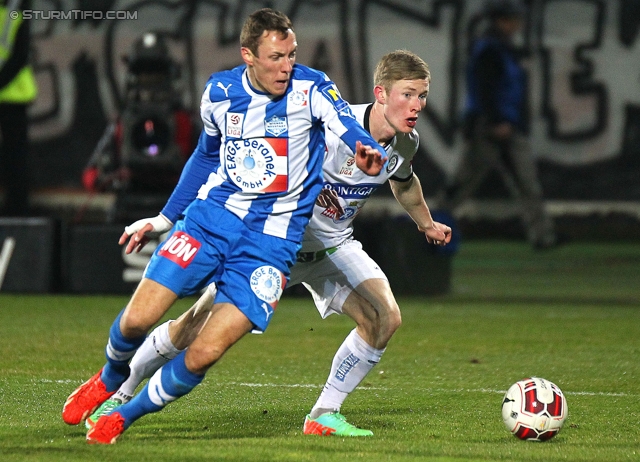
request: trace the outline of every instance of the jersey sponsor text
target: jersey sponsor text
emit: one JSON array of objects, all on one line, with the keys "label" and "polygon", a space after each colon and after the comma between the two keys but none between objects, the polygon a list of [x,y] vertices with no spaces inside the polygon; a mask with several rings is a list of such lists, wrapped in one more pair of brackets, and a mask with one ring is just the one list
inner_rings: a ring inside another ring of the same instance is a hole
[{"label": "jersey sponsor text", "polygon": [[230,179],[240,188],[244,191],[254,193],[281,192],[287,191],[288,183],[288,140],[284,138],[256,138],[252,139],[229,140],[226,144],[224,160],[226,169]]}]

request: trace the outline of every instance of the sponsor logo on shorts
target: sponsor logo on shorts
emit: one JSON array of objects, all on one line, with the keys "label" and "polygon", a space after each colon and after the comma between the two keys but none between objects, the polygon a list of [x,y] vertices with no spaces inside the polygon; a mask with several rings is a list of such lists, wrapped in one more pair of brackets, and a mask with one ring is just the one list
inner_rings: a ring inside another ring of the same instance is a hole
[{"label": "sponsor logo on shorts", "polygon": [[266,321],[269,321],[270,316],[273,314],[274,310],[273,308],[268,305],[264,302],[261,305],[261,306],[265,312],[266,316]]},{"label": "sponsor logo on shorts", "polygon": [[[255,295],[261,300],[269,304],[274,310],[282,294],[286,281],[284,275],[276,267],[266,265],[260,267],[253,271],[250,278],[250,286]],[[267,320],[268,318],[270,313],[267,313]]]},{"label": "sponsor logo on shorts", "polygon": [[185,233],[177,230],[162,246],[158,254],[158,255],[169,259],[183,268],[186,268],[193,260],[197,252],[202,244],[192,237]]}]

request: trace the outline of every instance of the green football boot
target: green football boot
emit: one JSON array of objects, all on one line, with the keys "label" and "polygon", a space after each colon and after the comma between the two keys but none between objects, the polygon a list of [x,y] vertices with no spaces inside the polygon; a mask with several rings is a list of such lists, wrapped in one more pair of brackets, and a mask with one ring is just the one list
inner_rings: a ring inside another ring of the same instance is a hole
[{"label": "green football boot", "polygon": [[325,413],[314,419],[307,415],[304,422],[303,433],[308,435],[335,436],[372,436],[373,432],[369,430],[361,429],[347,422],[344,416],[338,412]]},{"label": "green football boot", "polygon": [[109,399],[103,403],[85,420],[85,427],[88,429],[92,429],[95,425],[95,424],[101,416],[109,414],[112,411],[119,406],[120,406],[124,403],[122,401],[116,398],[111,398],[113,399]]}]

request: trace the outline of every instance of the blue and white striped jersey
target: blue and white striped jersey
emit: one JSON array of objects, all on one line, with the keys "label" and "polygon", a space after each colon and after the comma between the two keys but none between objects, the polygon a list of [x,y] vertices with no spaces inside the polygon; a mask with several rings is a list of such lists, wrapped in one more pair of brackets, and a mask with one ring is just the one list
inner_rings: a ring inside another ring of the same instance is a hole
[{"label": "blue and white striped jersey", "polygon": [[347,102],[342,99],[334,83],[322,72],[297,64],[293,68],[289,87],[283,96],[273,96],[256,90],[249,82],[245,65],[213,74],[208,80],[201,102],[201,115],[204,126],[198,145],[186,166],[178,184],[162,213],[174,222],[183,212],[204,227],[216,221],[216,207],[224,207],[243,220],[250,229],[286,239],[300,242],[309,219],[317,196],[322,187],[322,167],[325,151],[324,127],[339,137],[354,152],[357,139],[376,148],[382,153],[382,149],[355,119]]},{"label": "blue and white striped jersey", "polygon": [[[417,130],[407,134],[399,133],[386,145],[388,162],[378,176],[372,177],[365,174],[355,166],[355,160],[341,139],[328,132],[326,133],[327,152],[323,168],[325,188],[334,190],[338,196],[345,213],[338,217],[333,210],[316,205],[310,222],[306,229],[301,251],[312,252],[337,246],[353,234],[352,222],[373,193],[391,177],[402,179],[409,178],[413,173],[411,162],[418,148],[419,136]],[[351,105],[355,117],[364,127],[368,128],[368,120],[371,104]]]}]

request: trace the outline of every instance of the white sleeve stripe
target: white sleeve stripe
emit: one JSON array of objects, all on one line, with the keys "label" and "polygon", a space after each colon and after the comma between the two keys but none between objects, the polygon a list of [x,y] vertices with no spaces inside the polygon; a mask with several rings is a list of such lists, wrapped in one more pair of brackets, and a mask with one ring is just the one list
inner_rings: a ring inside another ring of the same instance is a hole
[{"label": "white sleeve stripe", "polygon": [[[201,99],[200,109],[201,117],[203,124],[204,131],[210,136],[215,136],[219,135],[219,131],[213,121],[213,105],[210,98],[210,93],[212,84],[211,83],[206,86]],[[225,110],[229,106],[225,105]]]}]

